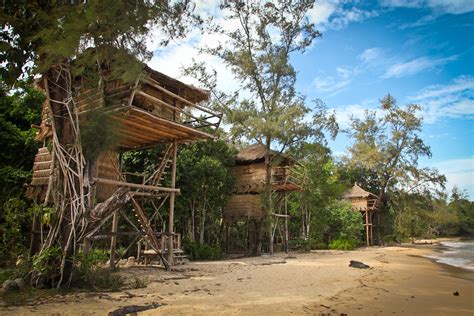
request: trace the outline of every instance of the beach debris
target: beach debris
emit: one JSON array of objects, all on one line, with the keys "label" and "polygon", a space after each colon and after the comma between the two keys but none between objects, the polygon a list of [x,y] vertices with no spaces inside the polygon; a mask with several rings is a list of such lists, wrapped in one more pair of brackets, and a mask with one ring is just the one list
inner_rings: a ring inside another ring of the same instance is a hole
[{"label": "beach debris", "polygon": [[458,291],[454,291],[456,292],[453,292],[454,297],[455,296],[459,296],[460,295]]},{"label": "beach debris", "polygon": [[124,315],[136,313],[156,308],[161,306],[161,304],[153,302],[153,303],[146,305],[133,305],[122,307],[118,309],[108,313],[108,316],[124,316]]},{"label": "beach debris", "polygon": [[370,266],[361,262],[353,260],[350,260],[349,268],[350,267],[362,269],[366,269],[371,267]]}]

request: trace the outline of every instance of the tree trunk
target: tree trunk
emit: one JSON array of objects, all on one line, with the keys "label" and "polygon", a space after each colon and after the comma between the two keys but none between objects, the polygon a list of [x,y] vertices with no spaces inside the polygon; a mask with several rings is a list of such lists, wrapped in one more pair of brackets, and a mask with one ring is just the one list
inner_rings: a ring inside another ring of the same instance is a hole
[{"label": "tree trunk", "polygon": [[[265,181],[265,220],[267,224],[268,229],[269,243],[269,253],[273,255],[273,247],[272,220],[272,197],[271,168],[271,158],[270,154],[271,138],[267,136],[266,139],[265,167],[266,168]],[[261,254],[261,249],[260,252]]]},{"label": "tree trunk", "polygon": [[204,245],[204,239],[205,221],[205,208],[203,208],[201,212],[200,229],[200,235],[199,242],[201,246]]}]

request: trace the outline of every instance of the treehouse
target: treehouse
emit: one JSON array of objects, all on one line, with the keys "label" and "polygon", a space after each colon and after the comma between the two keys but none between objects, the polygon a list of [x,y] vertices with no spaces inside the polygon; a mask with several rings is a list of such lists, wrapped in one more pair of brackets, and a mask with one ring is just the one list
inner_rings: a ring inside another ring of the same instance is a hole
[{"label": "treehouse", "polygon": [[376,204],[377,196],[374,194],[364,190],[356,183],[355,183],[353,187],[346,191],[343,196],[343,199],[347,201],[351,204],[353,210],[361,212],[363,216],[364,220],[364,224],[366,235],[366,240],[367,246],[373,245],[373,224],[374,216],[377,210]]},{"label": "treehouse", "polygon": [[[260,144],[256,144],[243,149],[239,152],[235,158],[235,166],[231,169],[231,173],[234,178],[234,183],[233,194],[229,199],[223,212],[224,222],[228,228],[232,225],[240,221],[252,222],[261,223],[265,215],[262,203],[262,194],[265,189],[266,169],[265,162],[266,146]],[[271,183],[273,198],[273,216],[278,219],[283,218],[286,224],[288,216],[286,210],[286,193],[301,190],[295,178],[293,168],[295,164],[294,160],[277,152],[272,150],[270,153],[271,169]],[[281,239],[287,241],[287,232],[285,228],[285,236]],[[229,238],[227,232],[226,239],[226,244]]]},{"label": "treehouse", "polygon": [[[75,109],[67,114],[64,102],[59,101],[63,83],[55,82],[52,75],[41,83],[41,87],[46,93],[47,99],[43,105],[43,119],[37,135],[37,140],[43,142],[43,147],[39,149],[34,163],[32,180],[27,189],[27,195],[40,203],[47,203],[53,201],[54,181],[61,169],[58,163],[58,158],[51,154],[51,144],[54,134],[60,139],[72,129],[65,128],[59,119],[68,120],[68,114],[73,123],[76,112],[80,126],[84,126],[99,113],[104,113],[108,122],[113,126],[115,141],[113,148],[98,154],[96,169],[91,172],[91,194],[97,202],[108,200],[120,186],[128,190],[138,223],[134,225],[138,235],[145,235],[156,253],[168,251],[169,257],[173,255],[174,236],[173,225],[174,195],[180,192],[174,185],[176,176],[176,159],[177,147],[179,143],[213,139],[213,133],[219,126],[222,116],[199,104],[209,99],[209,91],[197,88],[172,78],[146,66],[138,79],[132,83],[127,83],[118,79],[108,80],[96,87],[87,89],[82,86],[82,78],[71,79],[72,101],[68,106]],[[159,146],[163,149],[160,157],[156,159],[156,168],[151,172],[130,174],[122,171],[122,154],[127,151],[147,149]],[[157,233],[150,227],[152,218],[156,216],[166,199],[170,200],[168,233],[161,232],[161,236],[169,237],[168,249],[163,249],[163,242],[156,239]],[[153,217],[148,219],[142,209],[142,204],[154,200],[162,200]],[[112,243],[121,232],[117,232],[118,212],[114,211],[112,230]],[[171,187],[162,187],[162,181],[166,173],[171,173]],[[92,234],[86,239],[93,240],[96,236]],[[121,213],[127,222],[133,222]],[[57,118],[52,123],[52,117]],[[113,265],[114,258],[110,258]]]}]

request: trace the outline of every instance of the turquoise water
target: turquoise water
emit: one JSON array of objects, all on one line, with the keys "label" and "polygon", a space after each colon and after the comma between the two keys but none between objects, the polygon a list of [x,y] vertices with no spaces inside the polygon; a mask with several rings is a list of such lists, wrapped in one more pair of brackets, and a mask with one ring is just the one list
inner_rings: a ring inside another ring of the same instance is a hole
[{"label": "turquoise water", "polygon": [[468,241],[451,241],[441,242],[440,247],[440,252],[432,254],[425,256],[433,259],[437,262],[461,268],[472,271],[474,271],[474,240]]}]

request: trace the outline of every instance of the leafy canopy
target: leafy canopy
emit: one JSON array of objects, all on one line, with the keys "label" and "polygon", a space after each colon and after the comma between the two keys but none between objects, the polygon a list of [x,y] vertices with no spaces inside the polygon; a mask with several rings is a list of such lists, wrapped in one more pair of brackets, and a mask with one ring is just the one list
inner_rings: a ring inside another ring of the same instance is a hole
[{"label": "leafy canopy", "polygon": [[66,1],[62,0],[50,1],[27,1],[5,0],[2,9],[2,27],[0,34],[2,40],[1,60],[6,61],[6,65],[0,69],[0,75],[10,84],[14,84],[16,79],[27,71],[31,71],[33,66],[37,66],[36,71],[42,73],[48,70],[51,65],[76,59],[73,71],[81,75],[86,69],[109,63],[113,65],[112,69],[119,69],[116,74],[125,79],[132,77],[143,66],[136,61],[150,59],[153,54],[147,50],[146,39],[153,27],[158,26],[160,31],[160,44],[166,45],[170,39],[184,36],[190,21],[200,21],[192,13],[192,7],[189,0],[166,1],[142,0],[124,1],[108,0]]},{"label": "leafy canopy", "polygon": [[[334,117],[327,117],[324,105],[320,102],[315,102],[312,120],[310,108],[306,106],[305,98],[295,90],[296,72],[290,61],[291,55],[304,52],[321,34],[306,17],[307,11],[313,7],[314,1],[302,1],[282,0],[269,2],[261,1],[240,1],[225,1],[220,5],[226,21],[232,21],[232,29],[217,25],[213,25],[206,30],[222,39],[216,46],[203,48],[204,52],[217,57],[231,70],[238,84],[237,90],[229,93],[226,99],[221,93],[215,93],[221,103],[221,109],[226,115],[227,122],[231,124],[230,133],[234,139],[244,138],[248,140],[256,140],[269,146],[271,142],[284,146],[291,146],[311,136],[322,139],[324,129],[328,128],[335,134],[336,126]],[[198,77],[212,90],[216,91],[216,80],[203,63],[197,63],[186,71]],[[244,93],[237,97],[239,90]]]},{"label": "leafy canopy", "polygon": [[418,167],[418,161],[420,157],[431,157],[430,147],[422,140],[419,134],[422,127],[422,120],[417,113],[421,110],[421,106],[414,104],[409,104],[404,107],[400,107],[396,104],[396,100],[389,94],[380,100],[381,108],[379,117],[377,111],[366,111],[364,117],[360,119],[352,117],[348,134],[354,139],[354,143],[349,149],[351,165],[368,169],[376,173],[379,189],[382,195],[388,187],[392,189],[397,185],[403,186],[408,190],[419,188],[422,184],[433,183],[444,185],[445,180],[444,176],[440,176],[436,169],[422,168]]}]

